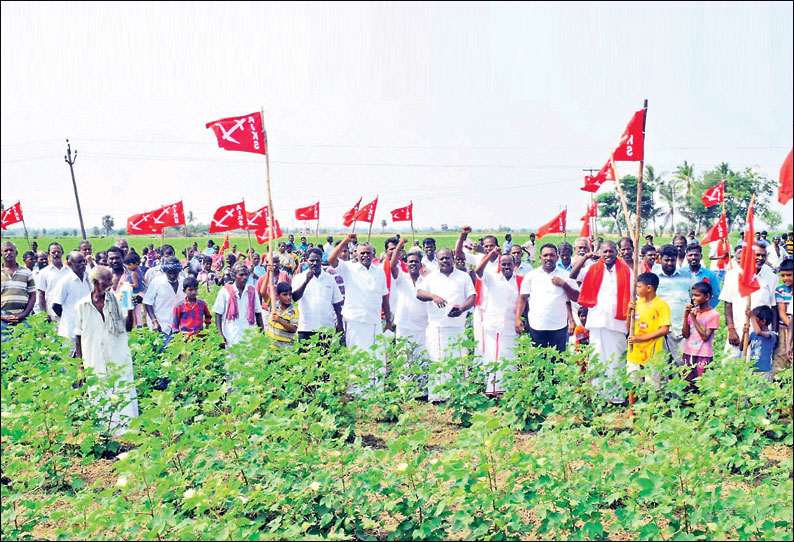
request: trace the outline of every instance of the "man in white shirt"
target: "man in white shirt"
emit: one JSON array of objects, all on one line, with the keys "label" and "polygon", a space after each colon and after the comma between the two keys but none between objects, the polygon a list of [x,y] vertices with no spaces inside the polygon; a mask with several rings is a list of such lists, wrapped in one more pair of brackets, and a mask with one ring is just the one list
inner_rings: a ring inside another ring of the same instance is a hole
[{"label": "man in white shirt", "polygon": [[[426,336],[426,346],[430,360],[437,362],[447,357],[462,357],[466,354],[461,347],[453,348],[453,343],[460,339],[464,333],[466,312],[473,306],[475,299],[474,287],[468,274],[454,268],[453,255],[449,249],[444,248],[437,252],[439,271],[429,274],[417,290],[417,298],[426,303],[428,318],[428,326]],[[428,392],[428,400],[437,401],[442,399],[445,395],[437,388],[453,378],[450,373],[435,373],[429,377]]]},{"label": "man in white shirt", "polygon": [[[515,313],[515,332],[528,331],[535,346],[554,348],[561,353],[565,351],[569,335],[573,333],[574,321],[570,302],[578,299],[578,288],[576,282],[569,278],[568,272],[557,266],[558,255],[556,246],[548,242],[540,248],[541,266],[535,269],[523,278],[519,299]],[[528,330],[523,324],[521,317],[528,301],[529,305],[528,320]]]},{"label": "man in white shirt", "polygon": [[[487,394],[494,395],[505,393],[503,379],[505,372],[514,371],[514,366],[505,364],[515,360],[516,332],[514,321],[519,295],[518,280],[514,273],[515,264],[512,256],[508,254],[502,255],[499,247],[494,247],[488,257],[480,262],[475,272],[487,290],[487,302],[483,314],[482,326],[484,334],[484,346],[483,350],[484,362],[487,371],[485,381]],[[486,262],[492,258],[499,261],[500,273],[485,273]]]},{"label": "man in white shirt", "polygon": [[[370,350],[375,343],[378,336],[382,335],[381,310],[384,315],[387,329],[392,330],[389,296],[385,275],[382,268],[371,264],[375,249],[368,242],[356,245],[357,262],[348,262],[338,259],[343,246],[352,241],[357,242],[357,235],[349,232],[341,244],[334,248],[328,259],[329,263],[344,280],[346,293],[342,314],[344,321],[346,347]],[[380,385],[380,378],[377,373],[385,374],[385,367],[381,367],[379,371],[371,373],[368,387],[372,385]],[[348,393],[357,394],[363,390],[361,386],[351,385]],[[383,352],[377,354],[378,359],[382,359]]]},{"label": "man in white shirt", "polygon": [[34,313],[38,314],[43,310],[41,307],[38,292],[40,288],[40,279],[42,271],[48,266],[48,253],[44,251],[39,251],[35,253],[36,258],[36,262],[32,273],[36,287],[36,298],[34,308]]},{"label": "man in white shirt", "polygon": [[161,333],[164,340],[163,349],[170,342],[172,335],[173,310],[177,303],[184,300],[183,279],[180,275],[182,267],[178,259],[174,257],[167,257],[161,265],[163,273],[155,278],[148,286],[143,302],[149,326],[152,331]]},{"label": "man in white shirt", "polygon": [[439,266],[436,256],[436,243],[434,238],[425,238],[423,241],[423,248],[425,255],[422,259],[423,271],[423,275],[429,274],[430,272],[437,271]]},{"label": "man in white shirt", "polygon": [[86,270],[87,263],[83,252],[73,251],[67,257],[67,265],[72,274],[59,281],[52,298],[52,310],[59,316],[58,335],[62,337],[74,339],[75,315],[75,308],[78,302],[91,293],[92,286],[88,280]]},{"label": "man in white shirt", "polygon": [[741,273],[740,261],[742,250],[753,249],[755,254],[756,270],[760,289],[750,293],[751,309],[764,305],[776,310],[775,291],[779,280],[769,266],[765,265],[767,254],[767,248],[758,244],[749,247],[737,247],[735,254],[735,264],[726,274],[722,290],[718,299],[724,302],[724,310],[728,333],[728,339],[725,345],[725,351],[729,358],[741,358],[743,332],[746,320],[747,297],[742,297],[739,292],[738,283]]},{"label": "man in white shirt", "polygon": [[322,260],[323,252],[317,248],[309,249],[307,260],[308,269],[296,275],[292,281],[293,293],[293,300],[298,303],[299,316],[298,333],[299,340],[308,340],[324,328],[336,329],[340,334],[344,333],[341,314],[343,298],[336,281],[331,275],[322,269]]},{"label": "man in white shirt", "polygon": [[333,236],[328,235],[330,236],[327,236],[327,243],[323,246],[323,250],[326,254],[330,254],[334,247],[334,243]]},{"label": "man in white shirt", "polygon": [[509,251],[510,255],[513,257],[515,269],[514,275],[522,277],[532,271],[532,266],[529,262],[523,261],[523,250],[521,246],[513,243]]},{"label": "man in white shirt", "polygon": [[43,312],[49,312],[49,318],[55,321],[59,320],[58,316],[52,309],[53,297],[57,286],[60,280],[69,276],[72,272],[63,262],[63,248],[58,242],[52,242],[49,247],[50,265],[43,269],[39,276],[38,292],[39,304]]},{"label": "man in white shirt", "polygon": [[[262,302],[260,296],[253,285],[248,284],[250,271],[244,262],[238,261],[232,267],[231,272],[234,282],[223,286],[219,291],[212,309],[215,316],[216,327],[223,340],[222,347],[228,348],[244,340],[246,331],[258,329],[264,331]],[[231,381],[231,375],[227,375],[227,382]]]},{"label": "man in white shirt", "polygon": [[597,261],[599,259],[591,249],[589,239],[585,237],[576,238],[574,245],[574,249],[576,256],[571,265],[570,278],[574,279],[581,283],[581,279],[579,279],[579,275],[582,270],[586,269]]},{"label": "man in white shirt", "polygon": [[529,262],[533,264],[536,260],[536,233],[530,233],[529,240],[521,246],[527,251],[529,258]]},{"label": "man in white shirt", "polygon": [[96,265],[96,263],[93,257],[93,251],[91,242],[87,240],[82,240],[79,245],[78,250],[84,255],[86,266],[86,270],[89,271]]}]

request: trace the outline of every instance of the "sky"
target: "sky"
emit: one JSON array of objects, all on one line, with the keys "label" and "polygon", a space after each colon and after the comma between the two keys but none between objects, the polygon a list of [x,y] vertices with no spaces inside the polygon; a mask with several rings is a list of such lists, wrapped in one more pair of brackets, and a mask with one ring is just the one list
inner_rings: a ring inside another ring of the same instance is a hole
[{"label": "sky", "polygon": [[[725,161],[735,170],[751,167],[774,180],[792,145],[794,40],[791,2],[344,3],[158,3],[3,2],[0,6],[1,139],[0,170],[3,204],[21,201],[28,228],[79,227],[69,168],[64,159],[67,137],[77,154],[75,171],[86,228],[90,231],[108,213],[120,228],[128,216],[182,199],[199,222],[208,223],[216,207],[244,199],[249,210],[266,204],[266,172],[264,156],[220,150],[206,122],[263,110],[269,141],[273,207],[283,227],[310,226],[294,220],[294,209],[320,201],[321,227],[342,231],[342,214],[362,196],[365,203],[379,196],[375,232],[391,210],[413,202],[416,228],[469,225],[479,228],[537,228],[566,205],[570,211],[569,230],[584,211],[590,195],[581,191],[583,168],[601,168],[632,114],[648,99],[645,162],[667,177],[686,159],[698,175]],[[638,163],[618,163],[618,174],[637,174]],[[789,223],[792,205],[773,204]]]}]

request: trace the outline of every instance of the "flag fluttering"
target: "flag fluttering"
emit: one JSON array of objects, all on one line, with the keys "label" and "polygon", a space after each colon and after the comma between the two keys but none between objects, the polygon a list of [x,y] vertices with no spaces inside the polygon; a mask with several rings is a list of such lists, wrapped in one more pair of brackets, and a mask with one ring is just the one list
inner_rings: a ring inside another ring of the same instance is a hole
[{"label": "flag fluttering", "polygon": [[412,221],[412,203],[407,206],[392,210],[391,212],[392,222],[403,221]]},{"label": "flag fluttering", "polygon": [[[259,244],[264,244],[270,241],[270,231],[269,227],[265,227],[261,229],[256,231],[255,234],[257,240]],[[274,235],[273,239],[274,241],[279,238],[283,236],[278,220],[274,219],[273,222]]]},{"label": "flag fluttering", "polygon": [[152,212],[152,224],[157,227],[162,231],[165,227],[185,225],[185,219],[182,201],[164,206]]},{"label": "flag fluttering", "polygon": [[596,193],[604,182],[615,181],[616,177],[615,171],[611,160],[608,160],[595,176],[585,176],[585,184],[580,190]]},{"label": "flag fluttering", "polygon": [[374,220],[374,216],[376,209],[378,201],[378,196],[373,201],[363,207],[361,207],[354,217],[354,220],[363,222],[372,223]]},{"label": "flag fluttering", "polygon": [[793,149],[788,155],[780,169],[778,188],[778,202],[784,205],[794,197],[794,190],[792,178],[793,173],[792,168],[792,157]]},{"label": "flag fluttering", "polygon": [[10,207],[4,210],[0,219],[0,227],[5,231],[9,226],[23,221],[23,215],[21,209],[21,204],[22,203],[18,202]]},{"label": "flag fluttering", "polygon": [[641,109],[635,112],[624,131],[618,144],[613,153],[613,159],[616,161],[642,161],[644,157],[644,118],[645,110]]},{"label": "flag fluttering", "polygon": [[224,241],[220,249],[218,254],[222,257],[225,251],[225,250],[229,248],[229,234],[227,233],[225,237]]},{"label": "flag fluttering", "polygon": [[163,229],[153,222],[154,211],[148,211],[130,216],[127,220],[126,232],[130,235],[160,234]]},{"label": "flag fluttering", "polygon": [[241,202],[219,207],[215,212],[209,226],[209,233],[214,233],[223,232],[236,229],[246,229],[247,225],[247,217],[244,202]]},{"label": "flag fluttering", "polygon": [[726,215],[722,214],[718,221],[709,230],[699,244],[703,246],[714,241],[728,238],[728,232]]},{"label": "flag fluttering", "polygon": [[702,197],[703,204],[707,208],[724,202],[724,188],[725,182],[723,181],[715,186],[705,191]]},{"label": "flag fluttering", "polygon": [[314,204],[306,207],[295,209],[295,220],[319,220],[319,202]]},{"label": "flag fluttering", "polygon": [[567,210],[563,210],[550,221],[539,228],[537,232],[537,240],[550,233],[564,233],[566,230],[566,220]]},{"label": "flag fluttering", "polygon": [[756,270],[755,253],[753,248],[754,244],[754,209],[751,203],[748,211],[743,240],[744,240],[740,261],[740,274],[738,282],[738,289],[741,297],[746,297],[756,290],[760,289],[760,285],[758,281]]},{"label": "flag fluttering", "polygon": [[590,220],[588,219],[584,221],[580,232],[579,237],[582,237],[589,238],[591,234]]},{"label": "flag fluttering", "polygon": [[585,214],[579,219],[582,221],[588,221],[592,218],[597,217],[598,208],[597,205],[597,201],[593,201],[591,205],[589,205]]},{"label": "flag fluttering", "polygon": [[359,209],[360,204],[363,198],[360,198],[356,204],[349,210],[343,215],[343,225],[346,227],[350,227],[353,223],[355,219],[355,216]]},{"label": "flag fluttering", "polygon": [[206,124],[206,128],[211,128],[216,136],[219,147],[227,150],[266,154],[266,150],[264,141],[262,116],[258,111],[249,115],[221,119]]},{"label": "flag fluttering", "polygon": [[247,222],[246,230],[254,231],[267,226],[268,224],[268,215],[269,211],[267,205],[253,212],[246,212]]}]

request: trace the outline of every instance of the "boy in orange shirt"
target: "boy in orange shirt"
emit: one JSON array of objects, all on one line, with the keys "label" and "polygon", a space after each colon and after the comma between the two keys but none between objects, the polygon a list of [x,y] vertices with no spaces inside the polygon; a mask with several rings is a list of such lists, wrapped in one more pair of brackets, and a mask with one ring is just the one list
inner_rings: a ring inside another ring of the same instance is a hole
[{"label": "boy in orange shirt", "polygon": [[[668,304],[655,294],[659,284],[659,277],[653,273],[642,273],[637,278],[636,294],[639,302],[632,300],[629,304],[629,308],[635,311],[635,326],[633,336],[628,336],[627,372],[635,386],[639,381],[641,371],[647,373],[645,365],[657,355],[666,356],[663,346],[664,337],[668,334],[670,327],[670,310]],[[652,382],[657,391],[661,389],[661,374],[657,371],[653,371],[645,375],[645,382]],[[630,391],[628,403],[632,404],[636,402],[636,396]],[[627,331],[631,325],[631,319],[627,317]]]}]

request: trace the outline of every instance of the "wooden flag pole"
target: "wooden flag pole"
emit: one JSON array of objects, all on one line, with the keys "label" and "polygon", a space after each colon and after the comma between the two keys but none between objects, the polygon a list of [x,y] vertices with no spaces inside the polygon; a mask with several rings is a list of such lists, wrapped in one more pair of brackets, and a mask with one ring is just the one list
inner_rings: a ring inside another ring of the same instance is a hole
[{"label": "wooden flag pole", "polygon": [[[246,213],[246,229],[248,244],[248,253],[249,257],[250,257],[252,250],[252,246],[250,234],[250,230],[248,229],[247,218],[247,210]],[[240,200],[244,203],[244,197]]]},{"label": "wooden flag pole", "polygon": [[32,249],[28,233],[24,219],[23,217],[22,221],[25,234],[25,238],[26,238],[29,249],[33,250]]},{"label": "wooden flag pole", "polygon": [[269,244],[269,255],[268,264],[273,263],[273,248],[274,226],[274,210],[272,204],[271,187],[269,165],[269,159],[270,149],[268,144],[267,135],[265,127],[264,114],[263,108],[261,108],[261,112],[263,136],[263,140],[265,145],[266,167],[266,182],[267,192],[268,210]]},{"label": "wooden flag pole", "polygon": [[316,241],[318,246],[320,245],[319,238],[319,213],[318,211],[318,215],[316,227]]},{"label": "wooden flag pole", "polygon": [[[730,242],[729,237],[721,241],[726,244],[726,253],[728,257],[726,269],[730,270],[733,268],[732,257],[730,249]],[[726,216],[726,222],[727,220],[727,213],[725,200],[724,187],[723,189],[722,214]],[[723,177],[723,183],[725,183],[725,179]]]},{"label": "wooden flag pole", "polygon": [[[597,228],[597,213],[595,216],[591,216],[592,223],[593,227],[592,230],[594,239],[596,237],[598,233]],[[594,196],[591,192],[591,209],[593,206],[593,204],[595,200]]]},{"label": "wooden flag pole", "polygon": [[619,195],[624,213],[624,217],[626,222],[627,232],[629,235],[631,228],[631,222],[627,204],[626,198],[621,186],[620,181],[612,155],[610,155],[610,160],[615,178],[616,187]]},{"label": "wooden flag pole", "polygon": [[[188,242],[187,220],[183,225],[185,240],[185,253],[187,259]],[[179,201],[183,203],[183,199],[181,196]],[[184,207],[183,205],[183,209],[184,211]]]},{"label": "wooden flag pole", "polygon": [[[637,303],[636,290],[637,280],[639,268],[639,239],[641,231],[641,215],[642,193],[643,174],[644,164],[644,153],[643,158],[639,164],[639,170],[637,184],[636,210],[636,224],[633,241],[634,245],[632,288],[631,296]],[[636,311],[632,309],[629,316],[631,320],[631,324],[629,330],[629,336],[633,336],[636,316]],[[645,120],[647,116],[647,98],[644,101],[643,126],[643,144],[645,136]],[[633,349],[633,344],[631,344],[629,349]]]},{"label": "wooden flag pole", "polygon": [[564,235],[564,242],[567,242],[567,203],[564,207],[565,213],[565,224],[563,233]]},{"label": "wooden flag pole", "polygon": [[369,244],[370,240],[371,234],[373,222],[374,222],[374,215],[372,221],[370,221],[369,226],[367,238],[367,241]]},{"label": "wooden flag pole", "polygon": [[[746,358],[749,345],[749,340],[750,316],[745,321],[743,328],[742,341],[742,358]],[[752,292],[747,297],[746,308],[746,312],[752,311],[751,302]],[[753,193],[748,207],[754,207],[755,194]],[[748,250],[752,250],[752,245],[750,246],[742,246],[743,251]]]},{"label": "wooden flag pole", "polygon": [[415,240],[415,234],[413,222],[413,216],[412,201],[410,201],[411,217],[410,226],[411,224],[412,242],[412,246],[414,246]]}]

